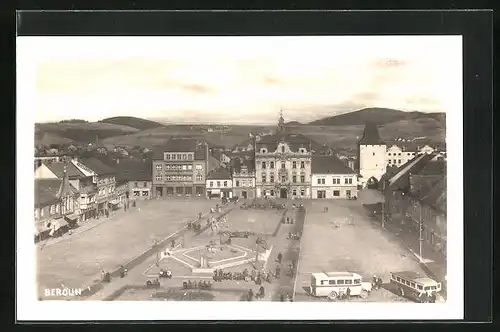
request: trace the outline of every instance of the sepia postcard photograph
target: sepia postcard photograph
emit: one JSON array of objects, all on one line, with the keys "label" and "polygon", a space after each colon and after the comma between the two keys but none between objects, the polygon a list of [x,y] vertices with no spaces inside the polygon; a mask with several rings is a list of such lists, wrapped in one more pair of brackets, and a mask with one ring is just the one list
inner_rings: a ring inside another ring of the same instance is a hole
[{"label": "sepia postcard photograph", "polygon": [[462,36],[388,36],[208,37],[17,37],[18,139],[22,147],[18,160],[18,194],[17,231],[17,315],[33,320],[236,319],[461,319],[463,314],[462,120]]}]

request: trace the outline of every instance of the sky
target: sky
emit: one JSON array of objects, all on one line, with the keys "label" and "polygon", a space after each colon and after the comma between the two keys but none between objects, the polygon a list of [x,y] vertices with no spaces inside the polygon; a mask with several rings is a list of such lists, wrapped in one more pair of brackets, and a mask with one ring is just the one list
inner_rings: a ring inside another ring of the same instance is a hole
[{"label": "sky", "polygon": [[286,121],[306,122],[367,107],[383,107],[409,111],[436,112],[462,112],[462,42],[459,36],[322,36],[318,37],[18,37],[17,45],[22,61],[17,65],[33,68],[25,84],[33,84],[36,99],[35,122],[49,122],[75,118],[93,121],[115,116],[132,116],[175,123],[275,124],[282,108]]}]

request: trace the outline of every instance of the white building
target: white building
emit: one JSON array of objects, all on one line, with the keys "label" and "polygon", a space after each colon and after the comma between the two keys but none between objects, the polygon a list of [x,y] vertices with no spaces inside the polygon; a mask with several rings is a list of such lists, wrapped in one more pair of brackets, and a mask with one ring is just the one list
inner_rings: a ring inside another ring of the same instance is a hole
[{"label": "white building", "polygon": [[359,155],[358,159],[359,165],[359,176],[358,180],[360,185],[365,186],[368,180],[373,177],[378,181],[381,179],[382,175],[386,173],[387,159],[387,145],[380,137],[377,126],[374,124],[367,124],[365,127],[362,138],[358,142],[358,151]]},{"label": "white building", "polygon": [[221,197],[233,198],[233,183],[230,171],[223,167],[214,170],[209,173],[206,178],[206,191],[207,197]]},{"label": "white building", "polygon": [[344,161],[335,156],[313,156],[312,161],[312,193],[311,198],[316,199],[342,199],[340,198],[346,199],[357,196],[357,187],[358,183],[356,171],[346,166]]}]

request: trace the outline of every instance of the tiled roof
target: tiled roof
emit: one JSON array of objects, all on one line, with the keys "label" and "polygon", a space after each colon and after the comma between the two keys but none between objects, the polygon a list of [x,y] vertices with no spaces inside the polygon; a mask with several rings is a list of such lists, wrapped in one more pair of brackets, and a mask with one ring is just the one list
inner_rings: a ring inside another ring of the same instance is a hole
[{"label": "tiled roof", "polygon": [[119,161],[120,162],[113,166],[116,171],[116,181],[120,182],[125,181],[152,181],[152,164],[151,160],[130,160],[124,159]]},{"label": "tiled roof", "polygon": [[413,174],[424,175],[444,175],[446,172],[446,161],[442,160],[437,160],[433,161],[429,161],[419,172]]},{"label": "tiled roof", "polygon": [[279,143],[283,141],[283,142],[287,143],[292,151],[295,152],[299,150],[299,148],[305,148],[309,151],[311,147],[311,140],[305,136],[301,134],[291,133],[286,134],[280,133],[276,133],[278,134],[264,136],[258,141],[256,143],[257,150],[265,146],[269,151],[275,151]]},{"label": "tiled roof", "polygon": [[390,188],[391,187],[394,189],[398,188],[403,189],[407,189],[409,186],[409,175],[419,171],[436,155],[432,154],[425,154],[423,155],[419,155],[409,161],[398,168],[397,172],[395,172],[392,176],[384,178],[389,181]]},{"label": "tiled roof", "polygon": [[51,162],[53,163],[48,163],[44,164],[59,178],[62,179],[64,174],[64,167],[66,166],[67,173],[70,179],[80,178],[84,178],[85,176],[73,163],[69,162],[65,163],[66,162]]},{"label": "tiled roof", "polygon": [[417,152],[421,149],[427,145],[436,150],[441,151],[446,151],[446,143],[439,143],[419,140],[413,141],[397,141],[391,140],[393,141],[387,141],[386,143],[388,148],[392,147],[393,145],[397,146],[403,151],[413,152]]},{"label": "tiled roof", "polygon": [[431,188],[428,192],[420,201],[425,204],[430,206],[437,210],[446,214],[447,210],[447,194],[446,179],[445,175],[436,185]]},{"label": "tiled roof", "polygon": [[377,125],[373,123],[366,123],[364,131],[362,137],[359,141],[358,144],[363,145],[381,145],[385,144],[385,143],[380,136]]},{"label": "tiled roof", "polygon": [[231,175],[229,171],[225,168],[221,167],[219,168],[214,170],[210,172],[207,176],[207,180],[229,180],[231,179]]},{"label": "tiled roof", "polygon": [[252,174],[255,170],[255,160],[253,159],[245,159],[241,160],[238,158],[231,160],[231,168],[234,174],[235,173],[240,173],[241,171],[242,166],[246,166],[247,168],[247,172]]},{"label": "tiled roof", "polygon": [[355,174],[356,172],[347,166],[344,161],[340,160],[337,156],[312,156],[312,173],[315,174]]},{"label": "tiled roof", "polygon": [[115,173],[114,169],[108,166],[98,159],[96,158],[86,158],[88,159],[83,159],[78,161],[99,175],[106,175]]},{"label": "tiled roof", "polygon": [[204,160],[207,158],[206,151],[206,144],[204,141],[193,138],[171,138],[165,144],[161,146],[157,146],[153,148],[153,159],[158,160],[158,159],[163,160],[164,156],[164,152],[195,152],[194,159],[197,160]]},{"label": "tiled roof", "polygon": [[[35,191],[34,196],[35,202],[35,206],[45,206],[49,205],[54,204],[60,201],[58,194],[62,183],[62,179],[35,179]],[[73,194],[79,192],[76,188],[69,184],[69,188]]]}]

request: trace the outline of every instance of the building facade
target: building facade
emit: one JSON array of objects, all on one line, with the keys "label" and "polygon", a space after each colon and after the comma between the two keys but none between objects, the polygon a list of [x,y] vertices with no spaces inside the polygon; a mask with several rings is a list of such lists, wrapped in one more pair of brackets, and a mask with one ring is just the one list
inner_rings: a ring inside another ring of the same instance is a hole
[{"label": "building facade", "polygon": [[116,197],[115,189],[116,187],[116,173],[114,169],[106,165],[96,158],[89,158],[80,160],[73,159],[72,162],[86,177],[91,177],[96,191],[94,198],[97,210],[97,217],[106,215],[118,206],[119,201]]},{"label": "building facade", "polygon": [[276,134],[262,137],[256,144],[255,152],[256,174],[256,197],[303,198],[311,198],[311,144],[310,140],[299,134],[287,134],[280,131]]},{"label": "building facade", "polygon": [[205,196],[206,184],[206,174],[216,165],[220,163],[209,155],[207,143],[202,141],[190,138],[173,138],[168,141],[166,145],[155,148],[153,156],[152,167],[152,184],[154,196],[159,198],[163,197],[184,196],[196,196],[200,197]]},{"label": "building facade", "polygon": [[346,166],[344,162],[335,156],[314,156],[312,159],[312,199],[349,199],[357,196],[357,175],[354,170]]},{"label": "building facade", "polygon": [[245,199],[251,199],[255,198],[256,194],[255,167],[255,161],[251,159],[250,160],[237,158],[232,160],[231,165],[232,184],[233,190],[233,195]]},{"label": "building facade", "polygon": [[114,167],[116,171],[116,179],[117,183],[124,186],[124,193],[120,197],[122,202],[127,199],[134,200],[147,200],[153,198],[152,191],[153,186],[152,177],[152,161],[145,159],[136,160],[132,159],[117,159]]},{"label": "building facade", "polygon": [[372,177],[379,181],[386,172],[387,160],[386,162],[387,150],[387,145],[381,138],[378,131],[378,127],[374,124],[366,124],[362,137],[358,142],[358,152],[359,174],[358,181],[361,186],[365,186],[368,180]]},{"label": "building facade", "polygon": [[233,196],[233,183],[230,171],[223,167],[214,170],[209,173],[206,178],[206,194],[208,198],[218,197],[223,198],[221,197],[232,198]]}]

